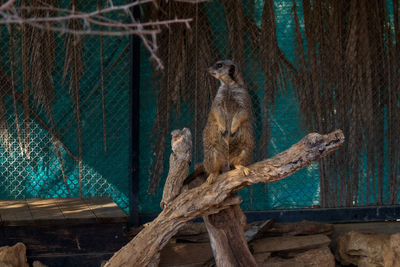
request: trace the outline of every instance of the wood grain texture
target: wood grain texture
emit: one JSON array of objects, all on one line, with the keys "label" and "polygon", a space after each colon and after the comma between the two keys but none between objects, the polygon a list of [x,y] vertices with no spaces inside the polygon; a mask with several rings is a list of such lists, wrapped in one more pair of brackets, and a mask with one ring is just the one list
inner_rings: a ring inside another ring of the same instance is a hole
[{"label": "wood grain texture", "polygon": [[246,218],[239,205],[234,205],[223,210],[216,214],[212,214],[203,218],[208,231],[216,265],[220,267],[225,266],[238,266],[245,267],[258,266],[248,247],[244,232],[244,228],[246,224]]},{"label": "wood grain texture", "polygon": [[1,223],[3,226],[9,224],[9,223],[20,222],[28,222],[33,220],[32,215],[30,211],[27,203],[26,200],[10,200],[6,201],[0,201],[0,213]]},{"label": "wood grain texture", "polygon": [[127,223],[127,214],[115,203],[109,197],[94,197],[92,198],[63,198],[41,199],[13,200],[4,200],[0,201],[0,217],[1,225],[6,226],[22,226],[34,224],[37,225],[62,225],[67,224],[69,225],[85,223],[96,223],[100,222],[105,223]]},{"label": "wood grain texture", "polygon": [[217,177],[216,181],[212,184],[205,183],[198,187],[186,191],[182,193],[170,203],[159,215],[155,220],[151,222],[134,238],[126,245],[113,255],[113,256],[105,266],[145,266],[150,262],[153,257],[185,223],[198,217],[216,213],[230,205],[237,204],[239,200],[234,197],[232,199],[232,193],[253,184],[278,181],[290,175],[313,162],[318,160],[328,155],[340,147],[344,142],[344,136],[341,130],[337,130],[327,135],[321,135],[317,133],[311,133],[306,136],[287,150],[271,158],[249,165],[250,173],[248,176],[244,176],[239,170],[234,170],[224,173]]}]

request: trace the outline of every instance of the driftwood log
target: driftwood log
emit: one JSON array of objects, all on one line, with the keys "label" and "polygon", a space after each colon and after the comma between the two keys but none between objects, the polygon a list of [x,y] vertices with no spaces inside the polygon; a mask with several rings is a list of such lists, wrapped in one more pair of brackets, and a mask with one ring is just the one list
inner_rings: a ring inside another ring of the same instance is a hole
[{"label": "driftwood log", "polygon": [[198,187],[183,192],[167,205],[155,220],[151,222],[126,245],[113,255],[113,257],[107,262],[106,267],[123,266],[145,266],[152,260],[153,256],[165,246],[170,239],[185,223],[198,217],[217,213],[230,206],[239,204],[240,199],[232,193],[253,184],[278,181],[309,165],[311,162],[316,161],[328,155],[340,147],[344,141],[344,136],[341,130],[337,130],[327,135],[321,135],[317,133],[311,133],[285,151],[271,158],[249,165],[250,173],[248,176],[244,176],[239,170],[234,170],[221,174],[212,185],[205,183]]}]

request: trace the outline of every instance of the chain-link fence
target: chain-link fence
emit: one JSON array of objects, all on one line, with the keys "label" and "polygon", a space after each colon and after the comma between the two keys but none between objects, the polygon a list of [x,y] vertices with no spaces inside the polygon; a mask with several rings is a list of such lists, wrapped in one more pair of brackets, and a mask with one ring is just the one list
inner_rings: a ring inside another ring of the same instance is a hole
[{"label": "chain-link fence", "polygon": [[[400,156],[399,27],[399,5],[397,1],[363,1],[237,0],[190,3],[159,0],[157,7],[150,3],[141,6],[142,21],[181,18],[192,18],[189,29],[184,23],[170,24],[157,35],[158,54],[166,68],[160,70],[152,65],[147,51],[144,47],[141,54],[140,125],[140,213],[157,212],[168,167],[170,132],[177,128],[189,127],[193,134],[194,148],[193,163],[202,162],[202,133],[211,103],[219,86],[217,81],[204,70],[220,59],[232,59],[240,66],[252,99],[256,145],[254,161],[279,153],[311,131],[326,133],[338,127],[344,131],[347,141],[340,150],[328,158],[313,164],[290,177],[276,183],[252,186],[241,191],[244,210],[258,210],[306,207],[341,207],[398,204],[398,183],[400,171]],[[129,37],[76,36],[38,30],[23,24],[9,26],[0,26],[0,160],[0,199],[18,198],[92,196],[109,196],[124,209],[128,208],[129,156],[129,102]],[[77,1],[78,10],[95,10],[98,4],[106,7],[111,1]],[[45,0],[40,2],[60,6],[69,6],[70,1]],[[73,21],[66,26],[74,29],[87,26]]]},{"label": "chain-link fence", "polygon": [[[23,24],[4,25],[0,26],[0,135],[2,144],[0,148],[0,199],[109,196],[123,209],[128,210],[129,156],[129,77],[129,38],[88,35],[77,36],[42,30]],[[96,10],[99,4],[104,7],[110,5],[109,1],[78,1],[77,9],[84,11]],[[32,1],[31,6],[36,4],[70,8],[71,1],[47,1]],[[43,12],[30,8],[21,16],[34,17],[36,12]],[[65,26],[71,29],[81,26],[77,21],[67,21]],[[27,5],[26,1],[18,1],[15,5]]]},{"label": "chain-link fence", "polygon": [[194,151],[193,162],[202,162],[202,132],[212,100],[219,84],[203,70],[221,59],[233,59],[241,68],[252,98],[256,139],[255,161],[281,152],[311,131],[326,133],[338,128],[344,131],[347,143],[335,154],[279,182],[263,185],[256,185],[239,192],[244,200],[243,209],[250,210],[320,207],[341,207],[398,204],[398,181],[400,177],[400,139],[399,41],[400,35],[399,20],[399,5],[397,1],[341,1],[277,0],[273,1],[251,0],[231,0],[193,4],[170,1],[159,1],[159,8],[148,7],[141,16],[148,20],[180,18],[193,18],[190,29],[183,25],[172,25],[158,36],[159,54],[165,65],[165,70],[152,69],[147,53],[143,52],[141,68],[141,123],[143,136],[141,144],[141,212],[147,213],[157,211],[168,166],[170,131],[177,128],[190,127],[194,138]]}]

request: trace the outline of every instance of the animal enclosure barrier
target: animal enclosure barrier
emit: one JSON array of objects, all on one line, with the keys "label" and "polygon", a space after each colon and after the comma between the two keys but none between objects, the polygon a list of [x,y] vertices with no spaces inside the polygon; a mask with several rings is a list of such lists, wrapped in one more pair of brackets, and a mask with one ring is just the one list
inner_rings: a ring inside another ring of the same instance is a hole
[{"label": "animal enclosure barrier", "polygon": [[[239,192],[243,199],[242,208],[247,211],[279,209],[381,206],[399,204],[400,146],[399,1],[270,0],[219,0],[195,3],[159,0],[157,7],[150,3],[142,4],[140,11],[141,22],[191,17],[190,28],[184,23],[171,24],[156,35],[158,54],[164,65],[162,70],[152,61],[146,47],[142,46],[140,62],[140,175],[139,212],[143,214],[160,212],[159,204],[168,168],[170,131],[189,127],[193,135],[193,165],[202,161],[202,133],[211,103],[219,84],[204,70],[219,59],[232,59],[240,66],[252,99],[256,140],[255,161],[280,153],[309,132],[325,133],[341,128],[347,140],[340,151],[282,181],[266,185],[256,185]],[[130,67],[129,38],[86,35],[81,37],[40,30],[23,24],[1,25],[0,32],[0,199],[109,196],[127,212],[129,203],[129,116],[129,71]],[[79,11],[96,10],[98,5],[106,7],[111,1],[64,1],[46,0],[41,3],[66,7],[75,2]],[[88,27],[73,19],[66,27],[74,30]],[[27,4],[26,0],[20,0],[16,5]],[[22,16],[38,15],[30,11]],[[121,0],[112,3],[127,3]]]},{"label": "animal enclosure barrier", "polygon": [[[92,35],[77,36],[38,29],[26,24],[0,24],[0,136],[1,140],[0,153],[0,199],[88,197],[95,196],[106,196],[112,198],[123,210],[128,211],[129,199],[129,137],[129,38]],[[42,16],[44,11],[34,9],[35,5],[54,6],[60,8],[71,8],[73,1],[62,1],[47,0],[32,2],[23,16],[29,17]],[[75,1],[76,10],[91,11],[109,5],[109,1]],[[68,29],[81,29],[86,26],[79,20],[70,20],[67,24]],[[23,0],[16,3],[18,7],[29,3]],[[124,1],[113,1],[117,4]]]},{"label": "animal enclosure barrier", "polygon": [[227,58],[239,63],[252,98],[256,139],[255,161],[281,152],[309,132],[327,133],[335,129],[342,129],[347,140],[340,151],[286,179],[272,184],[256,185],[239,192],[244,201],[241,206],[245,210],[261,210],[307,208],[360,207],[398,204],[400,169],[400,140],[399,40],[400,36],[399,19],[399,3],[395,1],[301,1],[297,0],[251,1],[234,0],[230,1],[212,1],[194,4],[175,1],[160,1],[158,9],[149,4],[141,15],[142,21],[177,18],[193,18],[189,28],[184,25],[172,25],[157,36],[159,55],[164,64],[164,69],[153,68],[148,54],[143,48],[141,60],[141,152],[140,161],[141,171],[139,203],[141,213],[158,212],[164,182],[168,168],[170,131],[189,126],[193,135],[193,163],[202,162],[202,132],[212,100],[219,84],[204,70],[218,60]]}]

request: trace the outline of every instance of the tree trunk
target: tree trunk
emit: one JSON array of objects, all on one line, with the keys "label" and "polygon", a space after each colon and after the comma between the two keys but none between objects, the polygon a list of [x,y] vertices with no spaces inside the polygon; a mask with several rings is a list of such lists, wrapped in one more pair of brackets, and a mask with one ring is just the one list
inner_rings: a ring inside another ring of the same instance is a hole
[{"label": "tree trunk", "polygon": [[208,231],[213,252],[216,264],[218,267],[227,266],[241,266],[246,267],[257,266],[256,262],[249,249],[247,243],[244,233],[244,228],[246,224],[246,218],[239,205],[234,205],[219,212],[219,213],[210,215],[203,218]]}]

